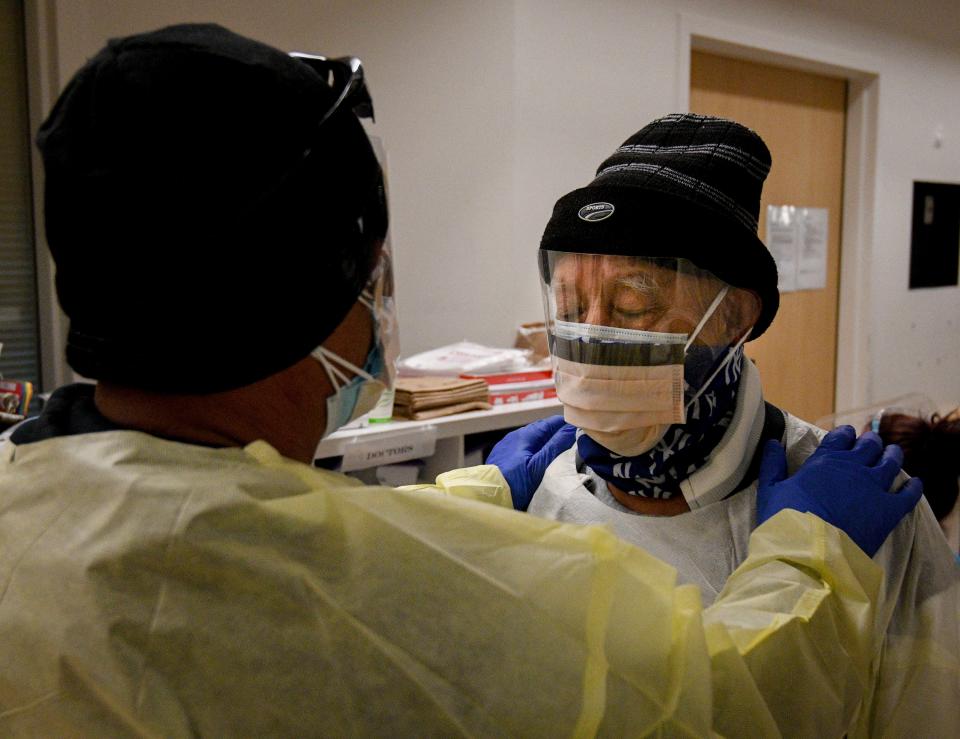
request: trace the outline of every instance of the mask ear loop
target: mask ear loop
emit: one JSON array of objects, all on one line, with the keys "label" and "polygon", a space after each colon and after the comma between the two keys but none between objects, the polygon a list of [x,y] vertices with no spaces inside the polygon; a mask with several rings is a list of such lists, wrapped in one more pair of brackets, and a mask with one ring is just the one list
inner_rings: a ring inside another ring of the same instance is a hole
[{"label": "mask ear loop", "polygon": [[327,376],[336,393],[341,387],[347,384],[348,380],[345,374],[336,368],[319,349],[310,354],[312,357],[318,360],[324,369]]},{"label": "mask ear loop", "polygon": [[690,346],[699,334],[706,323],[729,291],[729,286],[724,285],[718,292],[714,299],[693,331],[690,335],[684,347],[684,353],[686,353]]},{"label": "mask ear loop", "polygon": [[708,378],[697,392],[686,405],[685,410],[690,408],[693,403],[698,399],[718,374],[727,367],[734,357],[737,351],[742,347],[750,333],[749,329],[729,351],[726,358]]},{"label": "mask ear loop", "polygon": [[350,377],[334,365],[337,364],[364,379],[374,381],[374,377],[364,370],[357,367],[348,361],[324,347],[320,347],[310,354],[321,363],[327,373],[328,377],[336,390],[350,382]]}]

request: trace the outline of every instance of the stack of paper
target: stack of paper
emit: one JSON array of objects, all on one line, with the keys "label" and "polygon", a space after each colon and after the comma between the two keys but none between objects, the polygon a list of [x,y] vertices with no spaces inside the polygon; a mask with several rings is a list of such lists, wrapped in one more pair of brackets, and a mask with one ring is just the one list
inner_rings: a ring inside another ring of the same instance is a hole
[{"label": "stack of paper", "polygon": [[452,377],[402,377],[397,379],[394,406],[394,415],[415,420],[430,419],[470,410],[485,410],[490,408],[488,386],[483,380]]},{"label": "stack of paper", "polygon": [[552,368],[547,361],[526,369],[510,372],[503,372],[484,374],[464,374],[460,377],[467,379],[481,379],[488,384],[490,392],[490,403],[495,406],[527,401],[550,399],[557,397]]}]

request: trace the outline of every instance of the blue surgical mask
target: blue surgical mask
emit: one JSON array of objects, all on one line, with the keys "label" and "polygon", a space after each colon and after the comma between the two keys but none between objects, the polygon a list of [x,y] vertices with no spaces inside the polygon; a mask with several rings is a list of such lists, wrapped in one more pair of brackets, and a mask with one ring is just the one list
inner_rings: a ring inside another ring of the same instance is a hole
[{"label": "blue surgical mask", "polygon": [[398,326],[392,274],[392,260],[389,248],[385,244],[381,257],[368,286],[357,300],[371,312],[373,323],[373,342],[362,367],[358,367],[321,345],[310,354],[321,363],[335,391],[327,400],[327,423],[322,439],[372,410],[385,390],[393,387],[396,359],[399,354]]},{"label": "blue surgical mask", "polygon": [[[383,346],[375,334],[375,338],[362,368],[357,367],[340,356],[322,346],[317,348],[311,355],[321,363],[335,391],[327,400],[327,422],[323,437],[324,438],[373,409],[387,385],[380,378],[384,373]],[[354,377],[350,379],[344,370],[353,373]]]}]

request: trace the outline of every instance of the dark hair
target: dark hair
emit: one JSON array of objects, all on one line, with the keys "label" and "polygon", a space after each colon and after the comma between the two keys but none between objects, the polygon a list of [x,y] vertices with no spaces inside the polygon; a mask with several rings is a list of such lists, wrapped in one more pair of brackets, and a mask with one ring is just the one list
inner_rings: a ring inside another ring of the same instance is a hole
[{"label": "dark hair", "polygon": [[935,413],[929,419],[898,413],[885,414],[880,418],[879,433],[885,444],[897,444],[904,450],[903,470],[912,476],[920,478],[924,485],[924,493],[937,519],[941,520],[951,512],[958,498],[960,471],[960,407],[943,417]]}]

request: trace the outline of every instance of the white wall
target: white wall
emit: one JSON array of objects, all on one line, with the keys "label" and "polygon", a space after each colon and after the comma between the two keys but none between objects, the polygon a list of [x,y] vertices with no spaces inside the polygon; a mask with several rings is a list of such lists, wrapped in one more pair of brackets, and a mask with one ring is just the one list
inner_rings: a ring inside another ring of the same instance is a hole
[{"label": "white wall", "polygon": [[[676,108],[682,81],[680,14],[695,13],[728,25],[799,38],[875,59],[880,82],[873,237],[864,267],[870,271],[870,300],[858,330],[867,333],[870,361],[860,380],[865,399],[877,400],[910,391],[926,392],[942,405],[960,401],[960,288],[907,291],[912,180],[960,181],[960,5],[953,0],[918,0],[907,15],[881,0],[769,0],[608,0],[586,3],[581,0],[435,0],[364,2],[286,0],[272,5],[252,0],[126,0],[59,0],[56,23],[61,82],[110,37],[181,21],[212,20],[282,48],[362,56],[367,67],[379,122],[376,126],[390,153],[391,190],[404,350],[408,353],[465,337],[498,345],[511,341],[514,324],[541,316],[534,255],[555,198],[589,181],[598,163],[625,138],[653,118]],[[933,148],[935,127],[943,126],[943,145]]]}]

